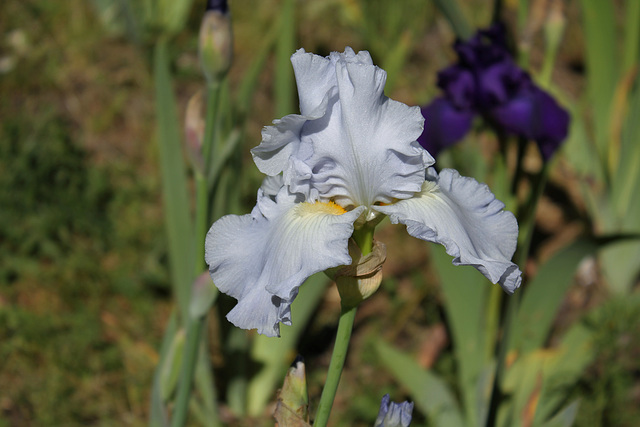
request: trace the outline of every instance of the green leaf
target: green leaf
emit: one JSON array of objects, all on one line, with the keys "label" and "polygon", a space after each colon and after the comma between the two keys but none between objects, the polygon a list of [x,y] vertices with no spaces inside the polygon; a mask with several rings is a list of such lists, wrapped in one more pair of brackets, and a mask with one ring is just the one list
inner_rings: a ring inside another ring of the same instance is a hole
[{"label": "green leaf", "polygon": [[544,380],[541,396],[538,402],[534,421],[534,425],[544,425],[543,421],[557,418],[559,414],[554,412],[563,402],[567,396],[567,389],[575,384],[579,379],[588,365],[592,363],[596,355],[596,350],[593,346],[593,332],[584,323],[578,322],[564,336],[561,343],[553,352],[552,357],[544,366],[543,376]]},{"label": "green leaf", "polygon": [[575,400],[560,411],[550,420],[542,424],[543,427],[571,427],[574,422],[578,412],[580,402],[579,400]]},{"label": "green leaf", "polygon": [[257,51],[253,60],[246,70],[237,92],[237,99],[236,103],[241,115],[247,116],[253,104],[252,99],[258,85],[258,81],[264,69],[268,57],[272,50],[278,35],[279,26],[274,26],[271,30],[265,37],[261,47]]},{"label": "green leaf", "polygon": [[159,357],[159,361],[154,374],[153,383],[151,391],[151,404],[149,425],[152,427],[169,427],[169,420],[162,396],[161,383],[161,370],[171,350],[172,343],[178,327],[177,316],[174,308],[168,322],[164,334]]},{"label": "green leaf", "polygon": [[603,248],[599,253],[601,264],[609,289],[614,293],[620,295],[628,294],[631,290],[636,281],[637,275],[640,269],[638,262],[640,258],[640,243],[637,241],[625,241],[612,246]]},{"label": "green leaf", "polygon": [[[623,125],[620,140],[620,154],[612,184],[611,193],[612,202],[616,208],[617,217],[624,220],[619,222],[623,227],[625,231],[632,231],[636,225],[636,229],[640,229],[640,204],[636,198],[640,185],[640,140],[640,103],[640,80],[636,77],[634,90],[632,91],[628,101],[626,119]],[[625,220],[630,223],[621,224]]]},{"label": "green leaf", "polygon": [[167,402],[175,391],[181,368],[183,351],[185,340],[185,333],[183,329],[179,329],[175,334],[167,353],[160,366],[160,386],[162,401]]},{"label": "green leaf", "polygon": [[515,324],[512,327],[509,339],[510,349],[525,353],[542,347],[548,336],[554,319],[566,292],[572,283],[573,276],[579,263],[585,256],[595,253],[597,246],[593,240],[583,238],[577,240],[560,251],[542,266],[533,280],[529,282],[523,290],[524,294]]},{"label": "green leaf", "polygon": [[433,425],[441,427],[463,427],[464,423],[462,414],[452,392],[445,382],[432,372],[423,370],[411,357],[395,349],[382,341],[376,341],[376,349],[383,363],[404,387],[408,389],[417,407],[428,416]]},{"label": "green leaf", "polygon": [[[432,245],[431,250],[431,259],[440,278],[441,287],[444,297],[444,305],[453,340],[455,356],[460,371],[459,380],[459,385],[462,390],[466,416],[469,425],[479,425],[476,416],[478,407],[487,402],[478,402],[477,383],[488,362],[486,355],[485,341],[489,341],[487,345],[493,344],[491,336],[486,335],[496,331],[486,330],[486,303],[491,284],[480,273],[470,266],[453,266],[451,257],[445,252],[444,247]],[[502,292],[500,288],[496,291]]]},{"label": "green leaf", "polygon": [[640,22],[640,2],[636,1],[629,1],[624,3],[626,20],[625,23],[625,35],[623,61],[623,71],[626,71],[638,63],[638,57],[640,53],[640,25],[637,24]]},{"label": "green leaf", "polygon": [[165,223],[168,236],[172,286],[180,308],[180,313],[184,315],[188,312],[190,289],[193,275],[192,271],[191,260],[193,233],[192,226],[190,222],[188,192],[185,167],[182,152],[181,142],[175,98],[172,89],[172,83],[169,71],[169,57],[165,40],[156,43],[154,54],[154,79],[156,98],[157,139],[159,144],[160,166],[162,178],[163,202],[165,217]]},{"label": "green leaf", "polygon": [[587,66],[587,91],[593,110],[592,116],[594,124],[598,151],[602,163],[606,165],[606,156],[609,128],[610,108],[616,84],[618,80],[618,61],[616,55],[617,49],[615,28],[614,3],[609,1],[593,0],[581,0]]},{"label": "green leaf", "polygon": [[556,411],[566,398],[567,389],[576,383],[586,368],[593,360],[595,356],[592,332],[582,323],[577,323],[567,333],[558,347],[550,349],[535,349],[518,358],[509,369],[502,389],[512,397],[503,404],[503,412],[510,414],[511,419],[504,420],[508,426],[527,425],[540,426],[559,415]]}]

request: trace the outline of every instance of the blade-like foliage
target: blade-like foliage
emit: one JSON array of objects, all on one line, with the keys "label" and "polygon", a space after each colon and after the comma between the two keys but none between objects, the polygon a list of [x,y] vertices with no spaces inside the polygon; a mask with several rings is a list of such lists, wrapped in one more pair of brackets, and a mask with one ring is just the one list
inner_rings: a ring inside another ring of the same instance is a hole
[{"label": "blade-like foliage", "polygon": [[460,427],[464,426],[463,416],[452,392],[445,382],[434,373],[424,370],[408,355],[395,349],[383,341],[376,341],[376,349],[382,362],[404,387],[408,389],[417,407],[426,414],[433,424],[442,427]]}]

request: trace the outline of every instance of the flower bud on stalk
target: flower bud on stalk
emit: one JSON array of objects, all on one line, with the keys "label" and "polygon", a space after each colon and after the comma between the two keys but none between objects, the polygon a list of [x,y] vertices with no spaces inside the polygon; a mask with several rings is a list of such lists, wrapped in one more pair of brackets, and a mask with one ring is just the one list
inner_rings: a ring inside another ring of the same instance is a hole
[{"label": "flower bud on stalk", "polygon": [[309,403],[304,362],[301,356],[298,356],[289,369],[286,375],[282,389],[278,393],[278,399],[276,408],[274,414],[276,421],[276,427],[299,427],[310,426],[309,421]]},{"label": "flower bud on stalk", "polygon": [[229,70],[232,60],[232,53],[233,47],[231,21],[226,0],[208,0],[207,7],[201,24],[199,36],[199,56],[203,73],[209,84],[214,85],[218,84],[224,77]]},{"label": "flower bud on stalk", "polygon": [[203,97],[203,91],[199,89],[190,99],[187,105],[185,117],[185,125],[186,149],[188,157],[194,169],[203,174],[204,172],[204,159],[202,150],[205,128],[205,119],[204,121],[205,107]]}]

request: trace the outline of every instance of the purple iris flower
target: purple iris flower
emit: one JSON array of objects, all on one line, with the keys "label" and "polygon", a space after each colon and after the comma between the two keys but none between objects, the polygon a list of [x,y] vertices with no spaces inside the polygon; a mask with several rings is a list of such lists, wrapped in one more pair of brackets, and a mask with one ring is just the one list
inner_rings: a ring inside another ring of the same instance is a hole
[{"label": "purple iris flower", "polygon": [[488,121],[510,133],[536,141],[545,161],[549,159],[568,134],[569,114],[547,93],[535,85],[528,74],[516,65],[507,48],[504,25],[495,24],[488,29],[480,30],[468,41],[455,41],[454,48],[458,56],[458,62],[439,72],[437,84],[445,93],[421,109],[425,120],[424,132],[418,140],[434,157],[443,149],[459,141],[470,129],[475,115],[480,114]]}]

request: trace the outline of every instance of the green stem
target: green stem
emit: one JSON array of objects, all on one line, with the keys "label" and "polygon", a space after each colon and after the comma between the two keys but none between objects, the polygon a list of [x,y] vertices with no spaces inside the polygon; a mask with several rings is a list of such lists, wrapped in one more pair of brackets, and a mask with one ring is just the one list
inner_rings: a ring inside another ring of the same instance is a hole
[{"label": "green stem", "polygon": [[373,242],[374,228],[366,225],[359,229],[354,231],[352,237],[360,249],[363,255],[368,255],[372,250],[373,246]]},{"label": "green stem", "polygon": [[517,196],[518,186],[524,174],[523,166],[523,162],[525,153],[527,147],[528,139],[521,137],[518,140],[517,151],[516,164],[512,181],[511,192],[512,195]]},{"label": "green stem", "polygon": [[156,96],[155,102],[156,106],[158,143],[162,181],[162,189],[164,213],[169,245],[169,255],[171,270],[171,283],[180,308],[180,315],[185,323],[189,302],[190,289],[192,282],[192,235],[193,231],[189,215],[189,209],[186,174],[183,161],[179,125],[177,121],[176,103],[172,88],[169,53],[166,40],[162,39],[156,42],[154,53],[154,81]]},{"label": "green stem", "polygon": [[492,23],[498,23],[502,21],[501,16],[502,18],[502,14],[503,4],[502,0],[495,0],[493,9],[492,18]]},{"label": "green stem", "polygon": [[343,308],[340,317],[334,348],[330,363],[326,382],[321,397],[313,427],[324,427],[327,425],[338,386],[346,358],[348,348],[355,318],[357,307]]},{"label": "green stem", "polygon": [[204,258],[205,254],[205,240],[207,231],[208,213],[208,188],[205,176],[198,172],[195,173],[196,196],[196,237],[195,260],[194,264],[195,270],[195,277],[199,276],[205,268],[205,262]]},{"label": "green stem", "polygon": [[506,358],[509,348],[509,342],[508,338],[511,333],[511,326],[516,320],[519,304],[520,294],[516,294],[506,299],[506,313],[503,322],[503,326],[502,335],[499,344],[498,349],[496,369],[493,381],[490,402],[489,413],[486,420],[486,426],[491,427],[495,426],[497,422],[497,415],[499,406],[504,396],[501,388],[505,373]]},{"label": "green stem", "polygon": [[[207,419],[207,424],[213,427],[221,425],[219,419],[216,404],[216,400],[214,386],[213,373],[206,352],[207,345],[206,332],[206,328],[200,326],[199,354],[196,358],[196,386],[204,402],[204,407]],[[194,261],[195,273],[195,277],[198,277],[206,267],[204,258],[205,252],[205,241],[208,223],[208,187],[206,177],[201,173],[196,171],[195,177],[196,191],[196,245],[195,250],[196,256]],[[206,318],[206,314],[197,320],[190,320],[190,323],[196,322],[204,323]],[[184,367],[182,375],[189,374],[184,372]]]},{"label": "green stem", "polygon": [[171,346],[172,341],[178,328],[178,317],[176,308],[174,307],[167,323],[163,337],[160,352],[160,359],[157,364],[154,375],[151,396],[150,418],[149,427],[161,427],[168,426],[169,424],[166,408],[163,401],[160,382],[161,373],[160,372]]},{"label": "green stem", "polygon": [[517,39],[520,40],[518,44],[518,65],[527,70],[529,63],[530,41],[522,42],[522,40],[528,30],[527,29],[529,13],[530,0],[519,0],[518,7],[517,18],[518,34]]},{"label": "green stem", "polygon": [[217,405],[217,399],[214,384],[214,379],[213,374],[209,360],[208,350],[207,328],[203,327],[199,348],[199,352],[196,365],[195,377],[196,387],[202,398],[206,416],[206,425],[212,427],[221,427]]},{"label": "green stem", "polygon": [[[505,373],[506,357],[511,345],[509,338],[511,334],[511,327],[516,320],[522,291],[506,299],[506,311],[502,323],[503,327],[501,339],[498,348],[496,371],[494,378],[486,426],[494,426],[497,421],[497,410],[503,396],[501,387]],[[519,210],[520,226],[520,236],[516,253],[514,257],[516,264],[524,271],[528,257],[535,221],[535,212],[546,183],[549,162],[545,162],[535,179],[527,201]]]},{"label": "green stem", "polygon": [[187,419],[188,409],[188,404],[190,399],[193,379],[201,337],[201,333],[206,315],[195,319],[189,318],[187,329],[187,335],[182,363],[181,373],[171,426],[172,427],[181,427],[185,425]]},{"label": "green stem", "polygon": [[533,186],[531,190],[526,204],[521,207],[518,217],[520,220],[520,229],[518,247],[515,257],[516,264],[520,267],[521,271],[525,270],[527,260],[528,256],[535,223],[535,214],[538,202],[543,192],[547,179],[549,166],[549,162],[545,162],[542,168],[534,179]]},{"label": "green stem", "polygon": [[[341,311],[335,343],[325,385],[323,390],[314,423],[314,427],[325,427],[328,421],[346,358],[349,343],[352,331],[358,304],[351,304],[343,299],[341,305]],[[366,225],[355,231],[352,236],[364,256],[371,253],[373,248],[373,238],[375,226],[370,226]]]},{"label": "green stem", "polygon": [[205,121],[205,129],[203,141],[203,156],[205,164],[205,176],[210,172],[212,156],[216,149],[216,127],[218,112],[218,107],[220,95],[220,84],[207,84],[207,91],[206,112]]},{"label": "green stem", "polygon": [[489,361],[493,359],[494,354],[496,347],[496,341],[499,329],[499,323],[504,291],[498,286],[492,286],[490,290],[486,314],[485,341],[485,361]]}]

